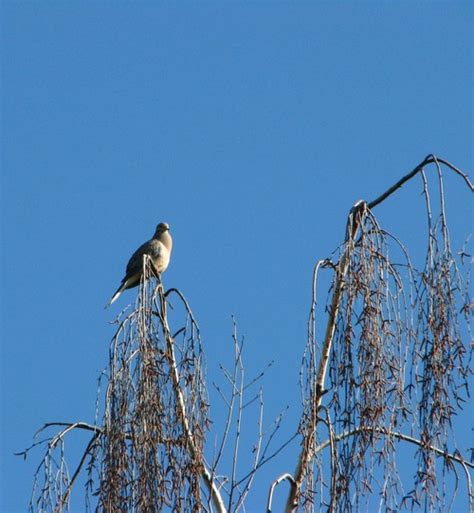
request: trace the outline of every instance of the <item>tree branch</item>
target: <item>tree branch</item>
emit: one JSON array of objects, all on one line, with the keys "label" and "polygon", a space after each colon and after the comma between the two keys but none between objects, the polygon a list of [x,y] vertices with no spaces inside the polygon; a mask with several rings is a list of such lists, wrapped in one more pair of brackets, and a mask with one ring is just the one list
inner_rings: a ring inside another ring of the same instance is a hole
[{"label": "tree branch", "polygon": [[[334,437],[333,441],[337,443],[342,440],[360,433],[374,432],[393,437],[432,451],[441,457],[444,457],[450,460],[466,466],[470,468],[474,468],[474,463],[468,462],[463,458],[446,452],[435,446],[430,445],[426,447],[419,439],[401,433],[388,430],[389,429],[381,428],[360,427],[349,431],[344,432]],[[314,449],[315,454],[316,454],[331,445],[331,440],[327,440]]]},{"label": "tree branch", "polygon": [[[186,412],[185,403],[180,386],[180,380],[174,348],[174,341],[171,335],[167,319],[167,305],[161,282],[159,279],[159,285],[160,292],[159,296],[161,305],[161,318],[170,364],[172,381],[176,396],[187,444],[192,454],[193,458],[200,459],[189,424]],[[223,500],[210,472],[202,460],[202,468],[201,472],[203,480],[210,494],[213,504],[219,513],[226,513],[226,509]],[[185,303],[189,313],[188,304]]]},{"label": "tree branch", "polygon": [[340,305],[340,301],[344,285],[344,280],[347,273],[354,239],[362,218],[365,214],[367,205],[364,200],[359,200],[352,208],[349,214],[346,230],[346,245],[344,252],[336,269],[337,275],[329,313],[329,317],[323,344],[321,356],[312,394],[313,402],[313,410],[310,419],[311,425],[305,430],[308,435],[304,438],[303,446],[297,466],[294,479],[295,485],[291,487],[285,510],[286,513],[291,513],[297,507],[298,495],[303,481],[307,466],[313,455],[313,437],[315,436],[318,418],[317,414],[324,392],[324,385],[335,328]]},{"label": "tree branch", "polygon": [[275,480],[272,484],[270,488],[269,493],[267,504],[267,513],[271,513],[272,511],[272,503],[274,491],[275,489],[282,481],[287,480],[290,482],[290,486],[292,490],[296,488],[296,485],[295,480],[291,474],[287,473],[285,473]]},{"label": "tree branch", "polygon": [[371,202],[368,203],[368,208],[372,209],[383,201],[417,174],[422,171],[425,166],[434,163],[441,163],[445,165],[457,174],[462,177],[472,192],[474,192],[474,185],[470,181],[467,175],[446,160],[437,157],[433,155],[428,155],[421,163],[416,166],[413,170],[403,177],[395,184],[380,196]]}]

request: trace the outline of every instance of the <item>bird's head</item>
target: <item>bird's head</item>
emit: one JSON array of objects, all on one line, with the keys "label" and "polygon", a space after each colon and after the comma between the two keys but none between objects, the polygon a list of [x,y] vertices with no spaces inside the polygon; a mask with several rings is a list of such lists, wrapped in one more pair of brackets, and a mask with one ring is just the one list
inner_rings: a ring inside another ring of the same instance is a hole
[{"label": "bird's head", "polygon": [[159,236],[159,235],[164,233],[167,231],[169,231],[169,225],[166,223],[159,223],[156,228],[155,235],[155,237]]}]

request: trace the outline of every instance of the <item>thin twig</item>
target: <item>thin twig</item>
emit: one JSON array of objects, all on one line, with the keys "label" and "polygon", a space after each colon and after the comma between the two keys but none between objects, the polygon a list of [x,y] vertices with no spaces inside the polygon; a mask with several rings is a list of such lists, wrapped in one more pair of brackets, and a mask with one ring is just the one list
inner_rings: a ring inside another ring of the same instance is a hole
[{"label": "thin twig", "polygon": [[92,437],[87,446],[77,467],[70,481],[64,494],[59,500],[59,511],[61,511],[64,506],[68,501],[70,493],[75,482],[82,468],[89,453],[102,433],[97,431]]}]

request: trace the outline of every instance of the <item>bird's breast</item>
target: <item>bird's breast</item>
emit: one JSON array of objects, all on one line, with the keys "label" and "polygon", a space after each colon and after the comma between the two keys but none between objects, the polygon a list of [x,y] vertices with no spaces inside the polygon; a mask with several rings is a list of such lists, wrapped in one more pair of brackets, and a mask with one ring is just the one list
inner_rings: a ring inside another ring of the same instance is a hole
[{"label": "bird's breast", "polygon": [[159,249],[161,249],[158,254],[154,259],[153,257],[153,262],[155,266],[157,271],[160,273],[164,271],[165,271],[169,264],[170,258],[170,253],[164,245]]}]

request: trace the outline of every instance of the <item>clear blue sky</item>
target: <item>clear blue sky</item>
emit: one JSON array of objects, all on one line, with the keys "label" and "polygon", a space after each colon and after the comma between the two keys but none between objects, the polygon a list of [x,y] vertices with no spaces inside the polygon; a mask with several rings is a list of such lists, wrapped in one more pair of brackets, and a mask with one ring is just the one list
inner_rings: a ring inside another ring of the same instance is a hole
[{"label": "clear blue sky", "polygon": [[[12,455],[30,444],[33,432],[46,421],[93,421],[97,374],[106,364],[114,314],[136,296],[129,290],[111,310],[102,307],[119,283],[130,253],[152,234],[158,221],[169,222],[175,241],[172,263],[164,278],[165,285],[177,287],[187,296],[199,321],[207,354],[209,383],[217,379],[219,361],[229,361],[233,313],[246,340],[247,376],[255,375],[270,359],[276,362],[264,379],[267,422],[289,404],[284,433],[294,430],[300,413],[298,375],[305,339],[313,262],[326,256],[341,242],[347,210],[359,198],[373,199],[431,152],[446,158],[468,172],[472,171],[472,2],[221,2],[161,4],[134,2],[2,2],[2,89],[1,140],[2,162],[2,295],[1,513],[24,513],[40,452],[33,453],[26,462]],[[424,223],[415,226],[421,187],[417,180],[376,211],[386,228],[401,235],[417,252],[424,248]],[[448,179],[448,213],[453,232],[465,235],[472,225],[470,198],[460,180]],[[284,471],[294,471],[296,443],[261,474],[248,510],[262,512],[269,483]],[[218,424],[223,408],[213,394],[212,416]],[[73,435],[67,444],[73,460],[78,453]],[[82,499],[76,496],[73,511],[81,511]],[[465,448],[471,441],[457,440]]]}]

